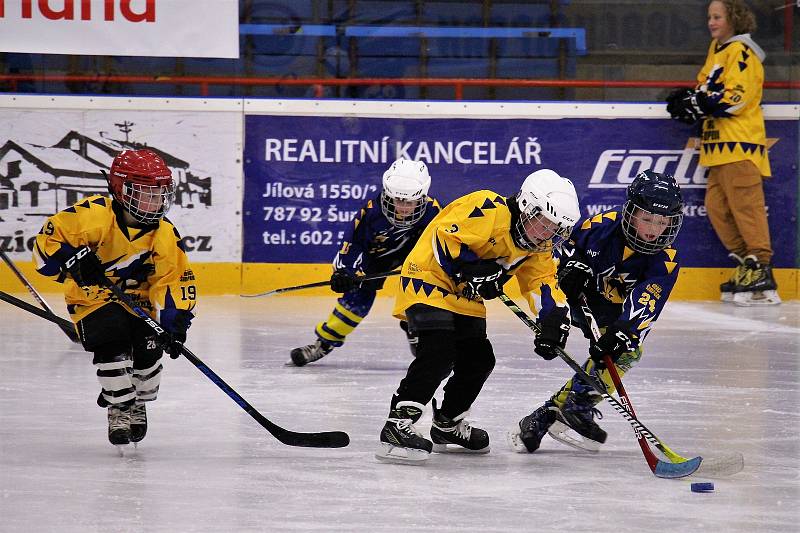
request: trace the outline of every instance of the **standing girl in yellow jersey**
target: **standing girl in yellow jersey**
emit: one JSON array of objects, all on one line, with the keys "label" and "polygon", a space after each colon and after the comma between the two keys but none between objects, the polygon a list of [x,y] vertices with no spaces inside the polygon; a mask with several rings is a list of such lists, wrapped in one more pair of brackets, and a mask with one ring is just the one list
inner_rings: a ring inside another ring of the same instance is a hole
[{"label": "standing girl in yellow jersey", "polygon": [[766,212],[762,178],[771,176],[761,104],[765,53],[750,37],[756,26],[754,15],[742,0],[713,0],[708,7],[708,26],[712,39],[705,63],[697,77],[698,84],[695,90],[680,89],[669,95],[667,109],[672,118],[690,124],[703,121],[700,155],[700,164],[709,169],[705,203],[710,221],[721,242],[738,265],[731,279],[720,286],[723,301],[732,301],[740,306],[780,304],[771,264],[772,250]]}]

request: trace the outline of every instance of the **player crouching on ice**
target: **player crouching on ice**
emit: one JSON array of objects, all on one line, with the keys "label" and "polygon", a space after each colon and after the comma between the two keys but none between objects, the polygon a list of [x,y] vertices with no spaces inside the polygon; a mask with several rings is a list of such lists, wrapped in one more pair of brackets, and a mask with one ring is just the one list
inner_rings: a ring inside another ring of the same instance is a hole
[{"label": "player crouching on ice", "polygon": [[[614,391],[612,380],[603,362],[603,355],[609,355],[621,376],[641,359],[643,341],[663,309],[678,276],[679,267],[676,249],[672,247],[683,221],[681,190],[672,176],[647,170],[638,175],[628,187],[624,206],[582,219],[572,232],[571,239],[563,244],[558,271],[559,287],[566,294],[571,310],[572,323],[581,328],[587,338],[593,339],[578,301],[583,293],[602,333],[597,342],[590,342],[589,357],[583,367],[587,373],[600,377],[610,393]],[[593,419],[601,414],[595,407],[602,397],[574,376],[543,405],[521,420],[516,428],[509,433],[509,442],[515,451],[532,453],[537,450],[546,432],[562,443],[589,451],[597,451],[608,436]],[[541,345],[541,336],[537,340],[537,352],[548,360],[557,357],[556,351]]]},{"label": "player crouching on ice", "polygon": [[[390,271],[402,264],[424,229],[440,210],[439,202],[428,196],[431,180],[426,164],[401,158],[393,163],[383,175],[381,194],[366,203],[355,218],[353,227],[333,261],[334,271],[329,285],[334,292],[343,293],[327,320],[316,325],[315,331],[317,338],[316,343],[291,350],[291,361],[298,367],[320,359],[345,342],[346,338],[368,314],[374,302],[377,291],[383,287],[385,278],[361,282],[358,278]],[[416,339],[407,335],[413,354]],[[400,325],[409,334],[405,322]]]},{"label": "player crouching on ice", "polygon": [[[388,418],[380,434],[381,450],[375,455],[379,461],[418,464],[426,460],[431,452],[461,451],[476,453],[489,453],[489,436],[485,430],[470,426],[466,415],[493,369],[496,359],[486,333],[486,309],[483,301],[502,295],[504,283],[515,275],[532,310],[540,309],[539,319],[554,324],[557,335],[566,337],[560,327],[570,328],[564,294],[556,287],[556,268],[552,253],[553,245],[567,237],[580,215],[577,197],[573,184],[553,171],[545,169],[529,174],[516,195],[508,198],[486,189],[459,198],[445,208],[428,226],[402,266],[400,286],[393,313],[397,318],[408,321],[409,330],[418,336],[417,354],[391,401]],[[450,372],[440,410],[433,399],[433,422],[428,441],[414,426],[441,383]]]},{"label": "player crouching on ice", "polygon": [[[32,256],[38,272],[63,283],[68,311],[75,322],[85,350],[94,354],[93,360],[102,391],[97,400],[99,406],[108,408],[108,439],[115,446],[141,441],[147,432],[145,402],[156,400],[160,382],[162,349],[166,349],[172,357],[177,358],[193,317],[196,295],[193,274],[176,228],[164,217],[173,202],[175,187],[171,172],[162,158],[150,150],[125,150],[115,157],[107,177],[112,199],[99,195],[91,196],[50,217],[37,236]],[[172,337],[168,346],[160,346],[151,328],[115,300],[105,285],[108,280],[119,286],[154,317]]]}]

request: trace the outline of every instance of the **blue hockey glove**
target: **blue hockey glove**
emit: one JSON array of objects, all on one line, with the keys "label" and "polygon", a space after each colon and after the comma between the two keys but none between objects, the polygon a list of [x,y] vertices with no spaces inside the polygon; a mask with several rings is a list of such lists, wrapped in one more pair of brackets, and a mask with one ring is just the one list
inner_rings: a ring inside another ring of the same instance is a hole
[{"label": "blue hockey glove", "polygon": [[166,309],[161,311],[161,324],[163,328],[168,334],[169,338],[163,345],[164,351],[166,351],[172,359],[176,359],[181,355],[183,346],[187,337],[187,331],[191,325],[191,321],[195,316],[189,311],[177,309]]}]

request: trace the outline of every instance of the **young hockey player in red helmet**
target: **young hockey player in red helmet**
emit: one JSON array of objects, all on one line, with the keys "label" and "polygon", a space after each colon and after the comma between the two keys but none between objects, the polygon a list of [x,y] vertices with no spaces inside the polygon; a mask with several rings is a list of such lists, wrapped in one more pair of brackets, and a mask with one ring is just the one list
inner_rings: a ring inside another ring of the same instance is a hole
[{"label": "young hockey player in red helmet", "polygon": [[[177,358],[191,322],[196,301],[195,281],[179,233],[165,216],[174,199],[175,186],[171,171],[162,157],[150,150],[124,150],[113,159],[107,178],[111,198],[99,195],[87,197],[47,219],[36,239],[33,257],[38,272],[64,284],[67,307],[80,335],[85,350],[94,354],[93,359],[101,389],[97,404],[108,409],[108,439],[115,446],[143,440],[147,429],[145,403],[156,399],[160,383],[161,357],[164,349]],[[171,342],[162,346],[145,323],[111,297],[111,291],[104,286],[106,279],[122,288],[171,334]]]}]

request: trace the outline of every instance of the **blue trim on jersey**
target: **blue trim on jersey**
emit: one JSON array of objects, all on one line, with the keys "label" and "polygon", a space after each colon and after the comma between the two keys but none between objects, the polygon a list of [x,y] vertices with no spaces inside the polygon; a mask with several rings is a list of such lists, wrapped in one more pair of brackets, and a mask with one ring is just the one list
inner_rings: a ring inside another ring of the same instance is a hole
[{"label": "blue trim on jersey", "polygon": [[350,230],[343,240],[350,245],[342,248],[346,253],[339,252],[334,260],[335,267],[345,269],[351,272],[373,273],[371,267],[373,262],[401,264],[414,246],[427,225],[441,211],[434,199],[428,198],[424,215],[416,224],[407,228],[398,228],[392,225],[383,214],[380,205],[380,194],[364,205],[354,220]]}]

